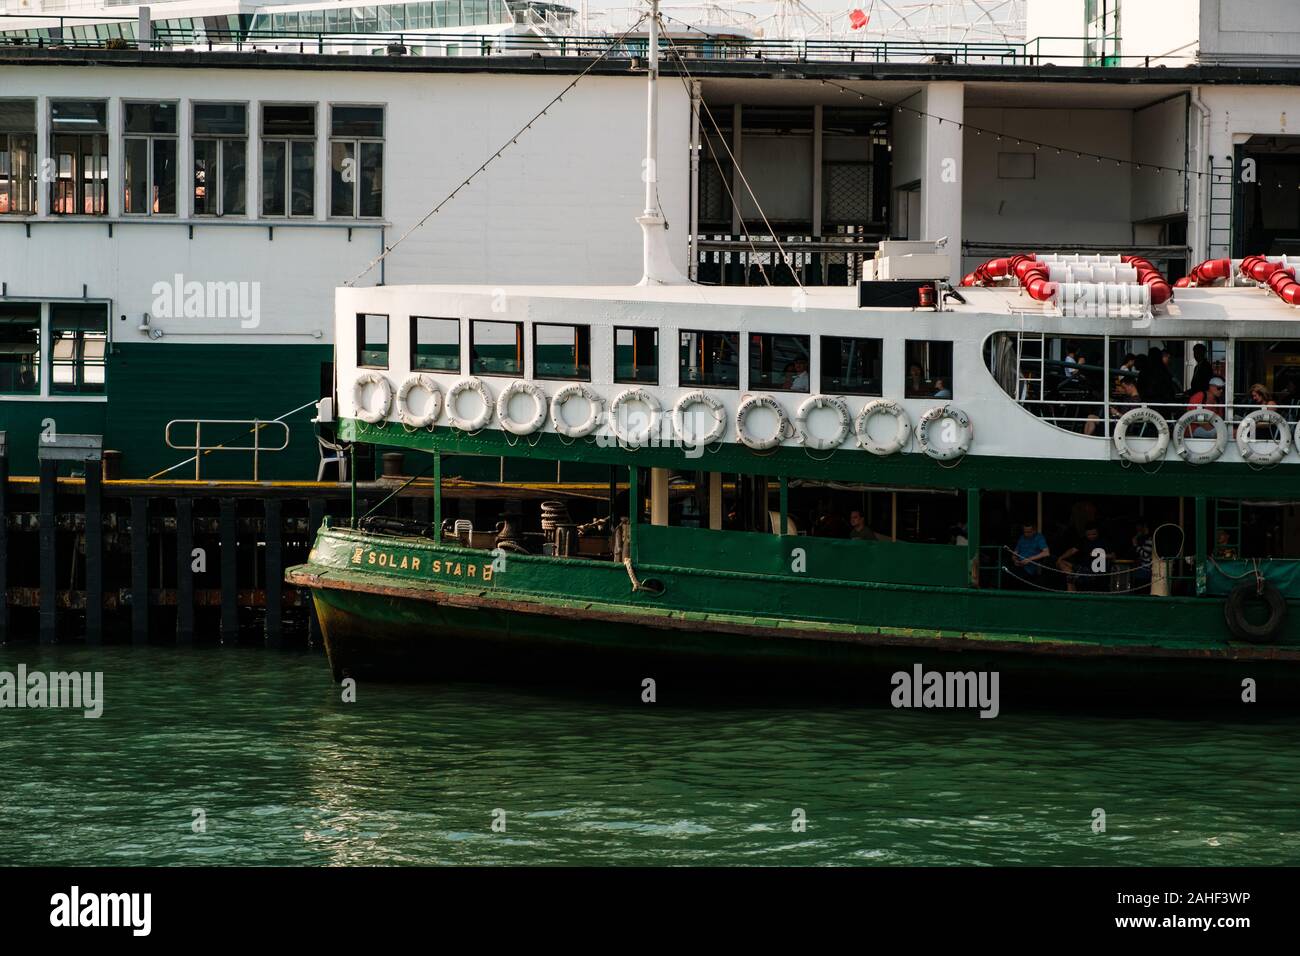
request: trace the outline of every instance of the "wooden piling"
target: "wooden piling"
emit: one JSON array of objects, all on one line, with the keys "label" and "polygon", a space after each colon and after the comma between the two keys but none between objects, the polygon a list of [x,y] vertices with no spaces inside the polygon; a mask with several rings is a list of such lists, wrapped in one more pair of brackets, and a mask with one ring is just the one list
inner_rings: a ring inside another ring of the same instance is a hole
[{"label": "wooden piling", "polygon": [[0,431],[0,645],[7,643],[9,634],[9,618],[7,594],[8,515],[7,503],[8,471],[7,446],[4,433]]},{"label": "wooden piling", "polygon": [[280,646],[282,641],[282,588],[283,576],[282,533],[282,513],[280,500],[276,498],[267,498],[264,503],[264,523],[263,527],[265,562],[265,636],[267,644],[274,647]]},{"label": "wooden piling", "polygon": [[55,502],[57,487],[58,460],[44,459],[39,460],[39,564],[40,586],[39,613],[39,639],[42,644],[54,643],[57,639],[57,563]]},{"label": "wooden piling", "polygon": [[223,643],[236,643],[238,637],[237,526],[236,522],[237,514],[236,501],[232,498],[221,498],[220,504],[221,576],[221,615],[220,634]]},{"label": "wooden piling", "polygon": [[187,497],[176,498],[176,569],[177,591],[177,643],[185,645],[193,643],[194,633],[193,524],[193,500]]},{"label": "wooden piling", "polygon": [[[325,501],[319,497],[312,497],[308,503],[309,524],[308,533],[309,541],[314,542],[315,537],[324,521],[325,511]],[[322,636],[319,621],[316,613],[314,601],[308,598],[307,609],[308,645],[314,647],[321,646]]]},{"label": "wooden piling", "polygon": [[85,465],[84,514],[85,522],[84,534],[86,602],[85,607],[85,638],[87,643],[93,645],[100,644],[103,639],[103,529],[102,506],[102,461],[88,461]]},{"label": "wooden piling", "polygon": [[149,600],[148,573],[149,569],[148,498],[137,494],[130,499],[131,511],[130,543],[131,549],[131,601],[132,605],[131,622],[132,643],[137,644],[146,644],[149,637]]}]

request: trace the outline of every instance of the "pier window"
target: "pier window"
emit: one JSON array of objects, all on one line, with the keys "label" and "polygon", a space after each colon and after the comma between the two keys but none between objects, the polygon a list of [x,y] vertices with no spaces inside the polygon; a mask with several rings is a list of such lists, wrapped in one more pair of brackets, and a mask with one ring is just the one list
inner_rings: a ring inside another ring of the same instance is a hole
[{"label": "pier window", "polygon": [[108,215],[109,148],[107,126],[107,104],[102,101],[53,100],[51,104],[52,151],[54,160],[54,179],[51,185],[51,212],[58,215]]},{"label": "pier window", "polygon": [[384,109],[380,106],[332,106],[330,137],[330,216],[356,218],[377,218],[382,216],[383,192]]},{"label": "pier window", "polygon": [[679,357],[679,385],[734,389],[739,388],[739,334],[731,332],[683,331],[680,334]]},{"label": "pier window", "polygon": [[493,320],[472,320],[470,334],[471,374],[519,377],[524,375],[523,323]]},{"label": "pier window", "polygon": [[50,306],[51,364],[51,392],[58,394],[102,394],[105,390],[105,359],[107,340],[107,309],[102,305],[55,303]]},{"label": "pier window", "polygon": [[535,323],[533,327],[534,335],[534,346],[533,365],[535,378],[591,381],[590,342],[590,327],[581,325]]},{"label": "pier window", "polygon": [[177,175],[177,108],[175,103],[128,103],[123,104],[124,114],[123,168],[124,196],[123,210],[127,215],[176,214]]},{"label": "pier window", "polygon": [[389,352],[389,316],[380,314],[358,314],[357,319],[357,363],[359,367],[384,369],[388,368]]},{"label": "pier window", "polygon": [[41,326],[41,306],[34,303],[0,303],[0,394],[38,394],[40,390],[41,350],[40,346]]},{"label": "pier window", "polygon": [[930,340],[906,340],[905,398],[929,398],[950,399],[954,396],[953,371],[953,342]]},{"label": "pier window", "polygon": [[410,320],[411,366],[412,371],[425,371],[460,372],[460,324],[458,319],[412,316]]},{"label": "pier window", "polygon": [[614,327],[614,382],[626,384],[658,385],[659,380],[659,351],[658,330],[653,328],[633,327]]},{"label": "pier window", "polygon": [[36,210],[36,149],[35,100],[0,100],[0,214],[32,215]]},{"label": "pier window", "polygon": [[267,105],[262,106],[262,215],[266,217],[312,217],[315,213],[316,105]]},{"label": "pier window", "polygon": [[876,396],[882,395],[882,361],[883,343],[881,339],[838,336],[821,336],[821,391],[825,393]]},{"label": "pier window", "polygon": [[762,333],[754,333],[749,336],[750,341],[749,362],[749,388],[754,389],[800,392],[807,393],[810,389],[810,337],[806,335],[786,335]]},{"label": "pier window", "polygon": [[242,104],[195,104],[193,108],[193,211],[195,216],[243,216],[246,211],[247,105]]}]

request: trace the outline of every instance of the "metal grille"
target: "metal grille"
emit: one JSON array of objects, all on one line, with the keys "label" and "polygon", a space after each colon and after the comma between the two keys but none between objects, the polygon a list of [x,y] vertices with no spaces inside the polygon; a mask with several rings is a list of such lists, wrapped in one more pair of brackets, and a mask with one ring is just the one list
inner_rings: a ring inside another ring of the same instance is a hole
[{"label": "metal grille", "polygon": [[824,222],[829,225],[868,223],[872,221],[872,172],[870,164],[860,163],[834,162],[825,164],[823,168],[824,196]]}]

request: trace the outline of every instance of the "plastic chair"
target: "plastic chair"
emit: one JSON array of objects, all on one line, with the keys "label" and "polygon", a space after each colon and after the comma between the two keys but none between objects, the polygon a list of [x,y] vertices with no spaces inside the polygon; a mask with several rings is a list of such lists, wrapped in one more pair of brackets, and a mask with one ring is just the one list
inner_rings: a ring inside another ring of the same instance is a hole
[{"label": "plastic chair", "polygon": [[321,458],[318,470],[317,482],[323,481],[325,471],[328,465],[332,464],[337,465],[339,482],[347,482],[347,461],[343,446],[326,440],[318,434],[317,437]]}]

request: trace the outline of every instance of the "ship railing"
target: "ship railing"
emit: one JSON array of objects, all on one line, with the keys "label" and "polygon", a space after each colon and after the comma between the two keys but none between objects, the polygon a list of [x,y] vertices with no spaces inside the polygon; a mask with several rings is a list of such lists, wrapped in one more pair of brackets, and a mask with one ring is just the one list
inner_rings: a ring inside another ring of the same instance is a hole
[{"label": "ship railing", "polygon": [[[194,452],[195,480],[201,480],[201,465],[205,455],[218,452],[231,452],[252,453],[253,480],[258,481],[261,454],[284,451],[289,446],[290,436],[289,424],[283,421],[228,419],[176,419],[166,423],[164,438],[167,446],[176,450]],[[228,432],[230,426],[242,426],[249,429],[238,437],[252,436],[252,444],[233,444],[238,438],[219,442],[215,444],[205,444],[202,436],[203,426],[225,426],[224,430]],[[193,442],[188,444],[175,441],[172,434],[173,426],[193,426]],[[281,431],[282,441],[278,445],[262,443],[262,430],[277,426]]]},{"label": "ship railing", "polygon": [[[1145,407],[1158,410],[1170,426],[1193,407],[1187,402],[1161,403],[1112,399],[1036,398],[1036,394],[1041,387],[1041,381],[1033,378],[1022,378],[1021,393],[1016,402],[1038,417],[1057,427],[1095,437],[1111,437],[1115,424],[1123,414],[1134,408]],[[1249,414],[1262,408],[1259,404],[1247,401],[1235,403],[1201,403],[1224,417],[1230,428],[1230,438],[1235,438],[1235,426]],[[1300,420],[1300,404],[1275,404],[1267,406],[1285,420],[1293,433]],[[1259,438],[1267,439],[1266,431],[1262,427]],[[1144,437],[1144,432],[1137,431],[1134,437]]]}]

